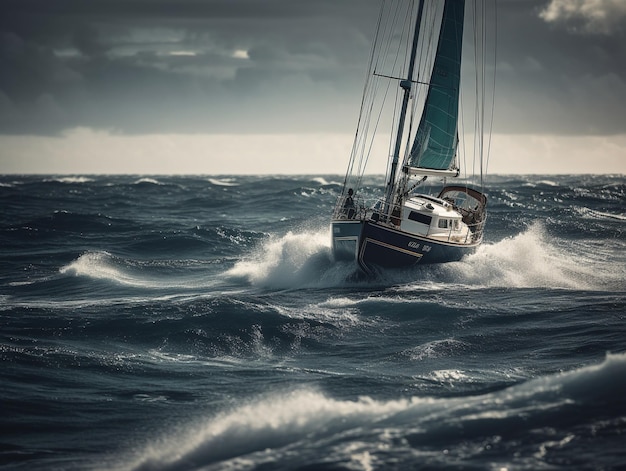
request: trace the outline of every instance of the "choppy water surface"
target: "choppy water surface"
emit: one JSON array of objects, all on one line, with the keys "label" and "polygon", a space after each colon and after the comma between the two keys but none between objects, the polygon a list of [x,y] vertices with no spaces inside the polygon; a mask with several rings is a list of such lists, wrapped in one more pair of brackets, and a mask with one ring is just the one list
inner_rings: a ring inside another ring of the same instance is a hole
[{"label": "choppy water surface", "polygon": [[[494,177],[488,182],[489,216],[484,245],[473,255],[459,262],[382,274],[374,280],[356,276],[354,266],[331,262],[328,223],[341,177],[273,177],[1,176],[0,181],[0,396],[0,464],[3,469],[249,470],[286,469],[367,470],[388,469],[620,469],[626,466],[626,215],[623,176]],[[362,195],[374,199],[382,178],[371,176]]]}]

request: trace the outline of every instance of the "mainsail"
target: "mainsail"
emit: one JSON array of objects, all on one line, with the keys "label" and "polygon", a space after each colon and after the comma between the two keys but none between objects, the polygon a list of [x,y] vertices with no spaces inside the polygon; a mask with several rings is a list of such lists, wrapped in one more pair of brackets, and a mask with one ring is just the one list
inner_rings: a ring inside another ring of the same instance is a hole
[{"label": "mainsail", "polygon": [[418,169],[443,170],[450,170],[454,163],[458,141],[457,128],[461,58],[464,14],[464,0],[446,0],[443,13],[443,18],[438,45],[427,96],[422,115],[411,151],[408,160],[409,173],[420,173]]}]

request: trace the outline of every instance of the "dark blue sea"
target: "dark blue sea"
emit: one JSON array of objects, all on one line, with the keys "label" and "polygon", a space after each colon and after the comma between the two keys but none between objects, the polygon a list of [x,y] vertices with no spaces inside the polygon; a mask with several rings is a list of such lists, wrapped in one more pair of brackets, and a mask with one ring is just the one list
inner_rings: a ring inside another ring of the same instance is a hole
[{"label": "dark blue sea", "polygon": [[[100,176],[28,176],[0,175],[0,469],[5,470],[509,470],[626,469],[626,179],[622,176],[497,176],[488,178],[489,215],[485,242],[476,253],[456,263],[379,273],[375,278],[360,277],[354,266],[331,261],[329,219],[341,186],[341,176],[232,176],[228,177]],[[366,199],[377,197],[383,177],[367,177],[361,193]]]}]

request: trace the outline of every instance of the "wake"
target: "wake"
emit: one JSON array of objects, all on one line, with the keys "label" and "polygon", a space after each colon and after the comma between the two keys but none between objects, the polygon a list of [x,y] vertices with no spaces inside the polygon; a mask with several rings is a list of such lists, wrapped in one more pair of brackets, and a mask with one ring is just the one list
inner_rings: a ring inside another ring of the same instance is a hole
[{"label": "wake", "polygon": [[242,261],[237,262],[233,268],[224,274],[229,278],[246,282],[257,287],[273,289],[287,289],[337,287],[343,285],[348,275],[355,270],[354,266],[342,265],[333,263],[330,246],[330,237],[328,229],[324,231],[297,233],[289,232],[281,237],[273,236]]},{"label": "wake", "polygon": [[535,223],[524,232],[492,244],[483,244],[476,252],[457,263],[445,265],[444,273],[464,284],[488,287],[574,289],[587,290],[599,288],[592,282],[598,270],[592,263],[584,264],[580,257],[573,256],[571,251],[554,239],[550,240],[541,224]]},{"label": "wake", "polygon": [[281,236],[272,236],[235,263],[233,267],[217,275],[209,271],[210,265],[203,266],[201,261],[139,261],[120,258],[104,251],[88,252],[59,270],[61,275],[85,277],[134,288],[153,289],[199,289],[230,285],[245,285],[260,289],[281,290],[316,289],[332,288],[375,289],[397,286],[430,290],[448,289],[451,285],[466,289],[497,288],[536,288],[582,290],[602,290],[621,289],[626,268],[608,254],[604,257],[595,250],[593,254],[583,256],[590,250],[575,246],[576,242],[565,242],[549,236],[541,224],[535,223],[521,233],[494,243],[484,244],[473,254],[460,261],[443,264],[418,266],[404,270],[382,270],[373,278],[364,276],[354,263],[334,262],[330,246],[330,236],[327,228],[315,231],[289,232]]},{"label": "wake", "polygon": [[548,235],[541,223],[535,223],[521,233],[494,243],[484,244],[473,254],[460,261],[443,264],[418,266],[405,270],[385,270],[378,273],[375,279],[360,276],[355,263],[335,263],[332,258],[328,230],[298,233],[290,232],[281,237],[273,236],[231,269],[225,273],[226,277],[260,288],[275,289],[336,288],[368,288],[412,284],[418,281],[423,288],[441,289],[452,284],[470,289],[499,287],[506,288],[543,288],[554,289],[599,290],[621,283],[620,271],[615,270],[610,259],[602,260],[597,257],[583,258],[575,247]]}]

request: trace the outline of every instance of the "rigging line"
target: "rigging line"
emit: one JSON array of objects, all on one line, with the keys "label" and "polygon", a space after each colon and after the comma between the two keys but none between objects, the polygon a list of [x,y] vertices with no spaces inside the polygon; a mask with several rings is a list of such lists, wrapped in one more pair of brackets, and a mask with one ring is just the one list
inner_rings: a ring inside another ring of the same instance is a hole
[{"label": "rigging line", "polygon": [[495,101],[496,79],[497,53],[497,38],[498,34],[497,11],[497,1],[493,0],[493,6],[494,16],[493,20],[494,28],[493,37],[494,35],[493,60],[493,82],[491,104],[491,112],[489,134],[487,156],[485,170],[487,172],[491,151],[492,136],[495,111]]},{"label": "rigging line", "polygon": [[357,176],[361,174],[363,170],[363,154],[364,150],[368,137],[367,132],[369,128],[371,119],[373,106],[375,101],[377,84],[373,83],[368,91],[367,101],[368,105],[366,109],[366,116],[364,122],[365,124],[360,126],[361,135],[357,151],[359,156],[359,163],[358,170],[359,172]]},{"label": "rigging line", "polygon": [[483,79],[482,84],[482,98],[481,105],[482,109],[481,116],[481,128],[482,132],[481,143],[481,158],[480,162],[481,178],[481,187],[482,189],[484,178],[483,170],[484,154],[485,111],[486,89],[486,84],[487,72],[486,68],[487,64],[486,57],[487,39],[486,4],[485,0],[482,0],[482,32],[483,36],[482,51],[482,75]]},{"label": "rigging line", "polygon": [[381,8],[379,33],[376,38],[373,48],[373,54],[372,56],[375,60],[368,70],[368,80],[367,101],[369,104],[364,124],[360,125],[361,137],[358,149],[359,161],[357,177],[357,185],[360,186],[369,155],[366,151],[367,145],[369,138],[368,134],[371,129],[371,122],[379,86],[379,80],[374,77],[372,72],[380,65],[381,57],[384,59],[387,51],[378,46],[381,42],[384,44],[389,42],[385,39],[388,35],[389,25],[389,20],[382,22],[382,20],[385,16],[385,3]]},{"label": "rigging line", "polygon": [[[388,18],[383,24],[375,46],[375,55],[376,59],[374,69],[370,68],[371,85],[368,94],[369,106],[367,112],[367,118],[364,126],[361,126],[362,136],[359,145],[360,157],[357,178],[357,183],[360,187],[367,162],[372,150],[375,138],[375,132],[378,127],[382,110],[379,111],[374,129],[372,129],[371,121],[374,115],[374,105],[378,106],[377,98],[379,94],[380,80],[374,77],[373,71],[380,67],[385,68],[385,63],[389,55],[389,51],[391,43],[391,38],[398,22],[398,7],[389,7],[386,9],[384,5],[381,9],[381,18]],[[395,17],[390,13],[385,15],[385,10],[389,10],[396,12]],[[388,94],[389,83],[384,95]]]},{"label": "rigging line", "polygon": [[482,85],[481,92],[480,124],[481,128],[481,141],[480,164],[481,174],[480,172],[481,182],[481,188],[484,182],[485,144],[484,142],[486,129],[485,125],[486,115],[487,83],[487,56],[488,34],[487,9],[487,5],[485,0],[482,0],[481,21],[482,21],[481,50],[482,57],[481,68],[482,79],[481,84]]},{"label": "rigging line", "polygon": [[[487,131],[487,148],[486,153],[483,145],[483,153],[481,163],[481,168],[487,175],[489,160],[491,149],[493,126],[495,111],[496,62],[497,32],[497,13],[496,8],[497,2],[493,1],[493,10],[487,4],[487,0],[483,0],[484,43],[483,47],[484,75],[484,81],[483,85],[484,89],[483,102],[483,134]],[[488,129],[485,125],[485,121],[487,117],[485,106],[487,99],[487,77],[488,79],[487,69],[488,63],[492,58],[494,62],[492,70],[493,84],[491,87],[489,123]],[[488,47],[489,43],[489,10],[493,11],[493,54],[491,54]]]},{"label": "rigging line", "polygon": [[348,177],[353,172],[356,157],[355,150],[356,150],[358,137],[362,115],[367,93],[370,77],[369,70],[371,70],[374,58],[376,40],[379,34],[382,21],[382,16],[385,0],[383,0],[383,6],[381,9],[377,22],[376,32],[373,41],[372,50],[368,65],[368,71],[365,82],[359,116],[353,144],[353,149],[349,164],[344,179],[344,190],[347,183]]},{"label": "rigging line", "polygon": [[[389,53],[395,32],[400,29],[400,37],[405,39],[403,41],[399,41],[393,57],[393,62],[391,66],[391,70],[394,71],[398,70],[398,67],[405,67],[406,63],[400,61],[400,57],[405,57],[408,49],[408,43],[405,41],[409,41],[411,29],[411,15],[408,14],[408,10],[403,16],[404,22],[402,28],[398,28],[395,26],[400,22],[399,18],[401,10],[400,5],[398,5],[393,21],[393,27],[390,34],[387,50],[387,53]],[[376,131],[377,129],[384,109],[381,104],[379,118],[376,124]],[[388,181],[390,176],[391,169],[389,166],[386,170],[386,175],[385,180]],[[391,82],[387,81],[387,86],[384,103],[388,93]],[[392,129],[395,128],[395,119],[396,113],[393,113]],[[396,99],[393,105],[397,107],[398,102],[397,98],[398,94],[396,92]],[[405,54],[401,56],[403,45]],[[390,140],[390,147],[394,142]],[[386,54],[385,57],[389,57],[390,54]],[[388,155],[391,155],[390,150]]]},{"label": "rigging line", "polygon": [[464,110],[464,93],[462,87],[460,87],[459,94],[459,109],[460,107],[459,117],[461,132],[457,134],[461,136],[460,138],[460,146],[457,146],[457,156],[459,152],[459,148],[462,148],[462,156],[463,164],[464,178],[467,179],[467,157],[466,146],[465,133]]},{"label": "rigging line", "polygon": [[[459,116],[460,125],[462,132],[457,132],[457,146],[460,141],[463,152],[462,159],[463,174],[466,181],[465,186],[472,184],[476,184],[476,170],[477,150],[480,146],[477,142],[477,136],[480,136],[480,132],[479,121],[477,117],[479,115],[478,106],[479,97],[478,88],[480,81],[480,64],[481,60],[477,51],[479,51],[478,42],[478,34],[480,23],[477,18],[477,4],[479,0],[473,1],[471,28],[470,33],[473,39],[473,51],[474,59],[473,64],[474,80],[474,94],[473,98],[467,97],[463,87],[459,87],[459,105],[461,109]],[[466,104],[468,113],[473,108],[473,117],[466,126],[465,122]],[[467,132],[471,132],[471,150],[468,149],[469,144],[466,137]],[[471,167],[467,162],[471,157]],[[457,164],[460,164],[460,160],[457,160]],[[468,127],[472,127],[471,131]]]},{"label": "rigging line", "polygon": [[[439,15],[437,10],[440,5],[435,2],[431,6],[427,15],[431,20],[429,31],[428,40],[423,42],[420,52],[420,61],[423,65],[420,70],[424,73],[430,72],[432,76],[435,59],[434,44],[436,45],[439,42],[434,40],[437,30],[435,23],[438,17],[442,17],[443,11]],[[405,165],[410,165],[411,156],[409,150],[410,141],[407,141],[407,151],[405,157]],[[412,108],[412,120],[418,108],[419,99],[415,99]],[[459,170],[459,155],[455,152],[454,159],[454,166]],[[458,151],[459,140],[457,131],[455,147]],[[425,102],[428,98],[428,91],[424,101],[421,105],[425,106]],[[444,25],[439,25],[439,33],[438,38],[441,33],[441,28]],[[428,24],[428,19],[425,23]],[[463,40],[458,38],[456,40]]]},{"label": "rigging line", "polygon": [[[396,182],[396,173],[399,160],[399,155],[403,137],[407,107],[409,103],[410,93],[410,88],[401,82],[400,87],[403,89],[402,94],[402,102],[395,135],[392,158],[390,164],[385,193],[385,211],[389,210],[389,204],[390,204],[395,190]],[[410,35],[410,43],[406,42],[407,46],[410,44],[410,53],[408,67],[405,71],[405,75],[408,80],[412,80],[415,67],[415,62],[423,11],[424,0],[420,0],[419,4],[417,17],[415,20],[413,28],[406,31],[412,32]]]},{"label": "rigging line", "polygon": [[[458,107],[460,98],[461,88],[461,69],[464,33],[465,28],[463,26],[460,38],[458,35],[458,29],[455,34],[457,43],[460,47],[459,48],[461,53],[459,57],[459,79],[457,87],[457,107],[456,114],[457,112],[456,121],[456,136],[454,136],[455,140],[455,155],[453,155],[453,164],[456,168],[458,177],[460,163],[458,157],[459,136],[458,127],[458,118],[459,112]],[[465,11],[465,4],[463,7],[463,16],[461,22],[463,23],[466,15]]]},{"label": "rigging line", "polygon": [[[467,160],[469,153],[467,147],[468,145],[466,137],[467,128],[465,122],[465,105],[467,102],[465,95],[464,87],[459,86],[459,119],[461,131],[457,134],[460,136],[460,147],[457,147],[457,156],[460,148],[462,149],[462,164],[464,179],[468,180],[468,172],[469,168]],[[473,21],[471,33],[474,35],[475,25]],[[473,168],[472,171],[472,175],[469,180],[473,183]]]},{"label": "rigging line", "polygon": [[[370,124],[378,90],[379,79],[372,77],[373,86],[372,87],[372,98],[368,122],[365,128],[366,135],[363,144],[363,152],[361,155],[361,165],[359,181],[361,180],[363,174],[373,147],[376,133],[382,114],[383,109],[381,104],[374,129]],[[383,34],[381,35],[382,39],[378,42],[377,53],[376,68],[380,66],[384,69],[389,55],[389,50],[391,46],[391,39],[398,23],[399,11],[398,6],[394,7],[388,7],[389,10],[395,10],[395,15],[392,15],[391,11],[387,14],[387,20],[384,25]],[[382,103],[386,102],[386,97],[388,93],[390,84],[388,82],[383,98]],[[369,141],[369,147],[366,152],[365,146]],[[372,132],[371,139],[368,133]]]},{"label": "rigging line", "polygon": [[[435,25],[437,17],[437,3],[431,3],[427,6],[423,20],[422,31],[428,31],[428,36],[424,33],[422,36],[428,39],[421,42],[417,71],[417,78],[428,74],[432,79],[432,70],[436,53],[436,46],[438,42],[435,36]],[[417,114],[418,107],[420,103],[420,91],[426,92],[422,105],[422,109],[425,105],[428,94],[428,90],[418,86],[414,94],[411,110],[411,121]],[[410,142],[417,136],[410,136],[410,132],[407,141],[407,152],[405,155],[403,165],[409,164],[410,158]]]},{"label": "rigging line", "polygon": [[[372,72],[379,67],[384,67],[388,53],[390,41],[388,39],[393,33],[395,23],[397,23],[397,9],[395,18],[390,14],[385,16],[385,4],[381,9],[381,19],[387,17],[386,21],[382,22],[381,28],[374,45],[374,53],[375,61],[370,69],[368,73],[369,83],[368,97],[369,105],[364,123],[360,128],[362,132],[362,136],[359,149],[360,155],[358,171],[358,183],[360,184],[371,150],[374,138],[369,135],[372,129],[371,122],[373,115],[374,107],[377,103],[378,91],[380,87],[380,80],[374,78]],[[369,151],[365,151],[370,141]]]},{"label": "rigging line", "polygon": [[[407,165],[408,161],[411,138],[414,123],[416,96],[418,90],[411,88],[409,97],[412,101],[409,116],[409,121],[406,141],[405,142],[405,147],[403,154],[402,164],[401,168],[403,168]],[[397,179],[397,191],[399,195],[406,194],[405,190],[406,186],[409,179],[408,175],[403,172],[399,172]],[[412,75],[416,76],[416,80],[411,80],[412,83],[419,84],[427,84],[419,80],[420,76],[420,64],[422,56],[422,48],[420,42],[420,54],[418,59],[415,63],[414,70],[409,72],[407,76]],[[415,11],[415,3],[414,1],[411,17],[415,15],[419,15],[419,13]],[[415,28],[421,28],[421,25],[416,25]],[[422,10],[422,18],[423,16],[423,8]]]},{"label": "rigging line", "polygon": [[[416,2],[411,2],[412,8],[409,6],[407,10],[406,17],[403,30],[406,31],[404,46],[404,57],[409,57],[409,53],[412,45],[411,31],[412,21],[409,21],[409,18],[414,18],[414,14],[413,10]],[[404,95],[404,90],[397,86],[396,91],[396,97],[394,111],[393,115],[394,119],[392,129],[396,129],[396,123],[395,118],[399,116],[398,108],[401,104],[401,99]],[[404,62],[401,64],[402,68],[399,75],[404,75],[404,77],[408,77],[413,73],[407,67],[411,65]],[[389,155],[392,155],[392,149],[396,144],[390,141]],[[398,53],[401,51],[398,47]],[[405,78],[400,80],[406,80]]]},{"label": "rigging line", "polygon": [[474,46],[475,82],[474,93],[475,97],[474,114],[474,144],[473,167],[473,173],[475,179],[477,174],[476,167],[476,159],[480,160],[480,76],[480,40],[478,16],[478,9],[481,7],[479,1],[476,1],[473,13],[474,33]]},{"label": "rigging line", "polygon": [[480,3],[476,1],[473,13],[474,35],[474,52],[475,74],[475,96],[476,98],[474,112],[474,143],[473,148],[474,152],[473,165],[473,175],[477,175],[476,168],[476,159],[478,158],[481,169],[480,168],[481,178],[480,182],[482,186],[482,137],[481,114],[481,89],[480,84],[482,80],[482,67],[480,66],[482,59],[481,55],[482,45],[482,36],[479,31],[481,27],[478,12],[480,8]]},{"label": "rigging line", "polygon": [[[419,43],[419,54],[417,58],[413,73],[417,77],[410,82],[420,85],[429,85],[429,83],[420,79],[425,75],[426,67],[426,61],[425,57],[432,41],[432,34],[433,28],[427,26],[430,24],[428,19],[431,14],[432,6],[425,3],[420,28],[422,38]],[[405,141],[405,147],[403,152],[402,169],[409,164],[410,156],[411,143],[414,138],[414,125],[421,93],[424,87],[418,87],[410,89],[411,97],[411,105],[409,115],[409,123],[408,130]],[[401,173],[398,177],[399,182],[402,178],[406,182],[410,178],[408,175],[402,176]]]},{"label": "rigging line", "polygon": [[412,82],[410,83],[425,85],[430,85],[434,87],[446,88],[448,88],[442,85],[432,84],[432,85],[428,82],[426,82],[418,80],[410,80],[404,79],[400,77],[394,76],[375,73],[374,75],[385,78],[401,81]]},{"label": "rigging line", "polygon": [[482,79],[481,74],[481,40],[479,16],[480,2],[476,1],[473,14],[474,28],[474,51],[475,73],[475,93],[476,101],[475,105],[474,142],[474,151],[473,174],[477,175],[476,168],[475,170],[477,157],[480,165],[482,152],[481,147],[481,137],[482,133],[481,122],[481,110],[480,101],[481,103],[480,84]]}]

